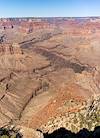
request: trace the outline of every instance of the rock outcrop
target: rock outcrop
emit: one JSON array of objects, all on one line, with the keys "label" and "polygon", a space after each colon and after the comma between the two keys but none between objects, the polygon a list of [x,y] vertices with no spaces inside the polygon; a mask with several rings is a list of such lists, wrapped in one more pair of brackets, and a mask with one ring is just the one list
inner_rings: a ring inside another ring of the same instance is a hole
[{"label": "rock outcrop", "polygon": [[84,103],[84,104],[79,111],[74,112],[74,111],[66,113],[64,115],[53,118],[46,124],[41,127],[42,129],[42,130],[46,131],[50,133],[59,128],[63,127],[76,133],[76,132],[80,131],[80,129],[86,128],[91,131],[94,130],[95,127],[100,125],[100,96],[99,96],[97,97],[96,97],[90,100],[87,101],[89,102]]},{"label": "rock outcrop", "polygon": [[22,54],[22,51],[19,44],[15,43],[12,44],[8,43],[9,44],[4,43],[2,44],[0,44],[0,55],[7,55],[12,54],[10,55],[15,54]]}]

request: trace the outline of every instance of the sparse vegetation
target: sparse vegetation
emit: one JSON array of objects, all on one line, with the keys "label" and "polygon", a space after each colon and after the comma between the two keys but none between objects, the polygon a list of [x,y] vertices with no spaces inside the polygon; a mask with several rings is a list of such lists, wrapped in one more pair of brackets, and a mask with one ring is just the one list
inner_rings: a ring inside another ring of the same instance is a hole
[{"label": "sparse vegetation", "polygon": [[0,128],[0,138],[22,138],[22,134],[17,130],[16,130],[13,128],[9,129],[11,128]]},{"label": "sparse vegetation", "polygon": [[[81,129],[86,128],[90,131],[92,131],[95,127],[100,125],[100,105],[99,107],[100,101],[100,97],[97,97],[97,98],[92,101],[94,102],[86,103],[86,105],[84,105],[83,110],[82,108],[79,112],[73,113],[66,114],[62,116],[57,118],[57,116],[53,121],[53,119],[51,120],[52,124],[52,128],[51,125],[49,128],[49,124],[48,124],[44,126],[41,127],[44,128],[51,132],[56,129],[62,127],[66,126],[66,129],[68,129],[72,131],[73,132],[77,132]],[[90,111],[91,104],[89,103],[92,103],[93,104],[91,109]]]}]

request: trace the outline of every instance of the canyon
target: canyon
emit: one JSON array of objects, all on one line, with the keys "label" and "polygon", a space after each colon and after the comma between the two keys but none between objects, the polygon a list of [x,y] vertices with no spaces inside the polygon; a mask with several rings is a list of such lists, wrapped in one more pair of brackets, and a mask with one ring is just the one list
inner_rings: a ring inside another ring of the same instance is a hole
[{"label": "canyon", "polygon": [[[40,132],[33,132],[37,129],[41,129],[45,134],[46,132],[50,133],[61,127],[63,127],[77,133],[81,129],[86,128],[92,131],[96,126],[100,126],[100,97],[100,31],[100,18],[98,17],[74,18],[61,17],[57,18],[18,18],[0,19],[0,126],[2,127],[6,125],[8,126],[14,125],[17,127],[21,128],[25,138],[39,138],[33,134]],[[75,118],[79,118],[80,114],[85,118],[85,122],[88,122],[87,114],[91,105],[88,101],[94,104],[92,112],[93,116],[94,115],[93,111],[96,111],[96,115],[98,118],[90,128],[88,123],[83,124],[85,125],[79,125],[80,120],[72,120]],[[73,126],[76,121],[76,127]]]}]

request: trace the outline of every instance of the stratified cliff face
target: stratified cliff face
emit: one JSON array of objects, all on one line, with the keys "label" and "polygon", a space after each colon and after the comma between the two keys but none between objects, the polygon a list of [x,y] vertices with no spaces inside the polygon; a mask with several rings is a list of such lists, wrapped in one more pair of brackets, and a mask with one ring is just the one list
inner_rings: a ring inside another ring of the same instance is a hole
[{"label": "stratified cliff face", "polygon": [[20,48],[19,44],[15,43],[12,44],[8,43],[9,44],[3,43],[5,44],[1,44],[0,47],[0,55],[6,55],[10,54],[8,55],[17,54],[22,54],[22,50]]},{"label": "stratified cliff face", "polygon": [[1,126],[11,121],[12,120],[19,119],[21,116],[21,114],[24,109],[33,96],[40,90],[42,90],[42,86],[43,88],[41,81],[36,77],[32,77],[31,74],[34,69],[38,67],[41,68],[47,66],[48,66],[49,62],[45,60],[46,59],[41,56],[39,56],[34,53],[29,55],[27,53],[23,53],[23,51],[20,47],[19,44],[13,43],[15,44],[9,44],[3,43],[2,45],[1,43],[0,62],[0,116],[1,116],[0,120],[0,124]]}]

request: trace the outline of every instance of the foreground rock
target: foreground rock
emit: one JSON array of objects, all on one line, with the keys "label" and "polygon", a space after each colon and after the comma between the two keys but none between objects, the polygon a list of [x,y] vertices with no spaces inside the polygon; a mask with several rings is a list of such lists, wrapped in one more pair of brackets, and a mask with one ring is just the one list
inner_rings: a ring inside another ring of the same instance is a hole
[{"label": "foreground rock", "polygon": [[100,125],[100,96],[97,97],[92,99],[85,103],[84,104],[84,105],[80,107],[82,108],[78,110],[80,111],[73,111],[67,112],[61,116],[60,116],[53,118],[50,119],[49,122],[41,127],[44,131],[46,131],[50,133],[57,129],[61,128],[62,127],[72,131],[72,132],[76,132],[75,133],[79,131],[84,128],[88,129],[89,131],[93,131],[95,127]]},{"label": "foreground rock", "polygon": [[31,128],[21,126],[17,126],[16,128],[20,128],[20,131],[19,131],[23,136],[23,138],[59,138],[57,137],[63,138],[67,138],[65,137],[71,138],[69,137],[78,138],[99,138],[100,136],[100,126],[99,128],[100,122],[100,96],[99,96],[92,99],[85,103],[79,111],[75,112],[76,111],[67,113],[66,114],[55,118],[53,118],[46,124],[42,126],[41,125],[41,130],[39,129],[36,130]]}]

